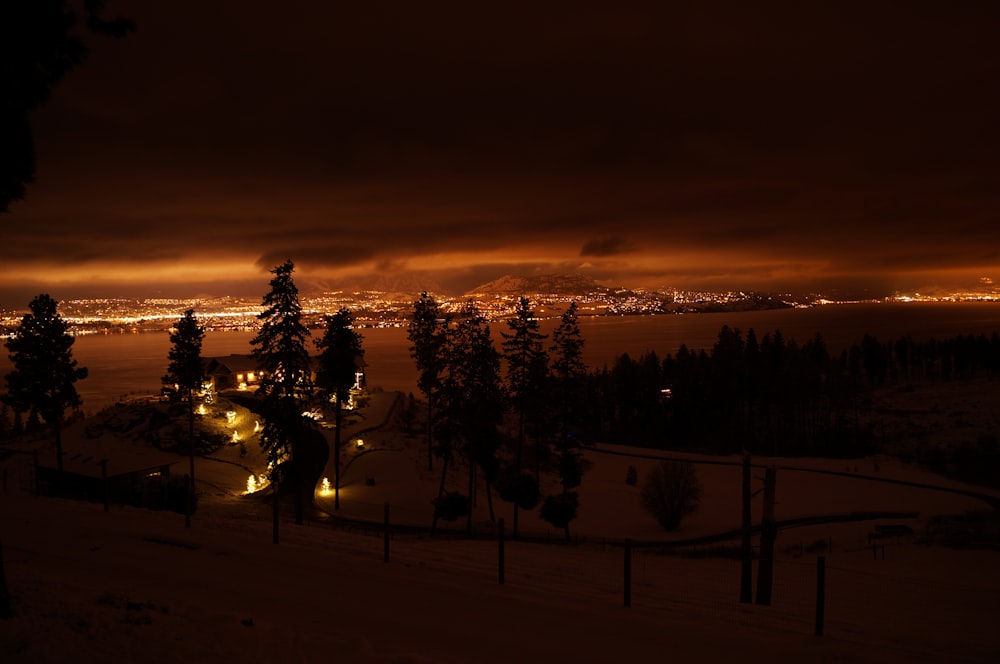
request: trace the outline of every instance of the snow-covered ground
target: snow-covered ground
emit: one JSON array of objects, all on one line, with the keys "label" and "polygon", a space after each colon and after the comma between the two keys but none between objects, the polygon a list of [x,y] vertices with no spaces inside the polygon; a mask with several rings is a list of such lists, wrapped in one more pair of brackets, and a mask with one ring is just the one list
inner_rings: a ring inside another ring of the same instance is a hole
[{"label": "snow-covered ground", "polygon": [[[668,538],[638,505],[638,489],[625,483],[626,469],[634,464],[640,476],[656,460],[618,455],[622,448],[587,453],[592,465],[582,485],[580,516],[573,524],[574,545],[559,544],[561,535],[531,513],[519,515],[522,534],[551,542],[505,542],[505,584],[498,584],[497,551],[482,489],[475,515],[476,539],[394,533],[387,564],[378,525],[389,502],[393,522],[428,526],[440,470],[426,471],[426,450],[397,431],[379,428],[392,397],[383,393],[345,432],[345,438],[364,437],[364,447],[347,451],[340,516],[373,521],[371,527],[335,528],[332,519],[296,527],[285,515],[276,546],[266,501],[240,495],[259,458],[251,446],[244,458],[228,445],[212,461],[197,460],[200,508],[188,529],[180,515],[113,506],[33,496],[11,461],[7,492],[0,496],[0,540],[14,617],[0,621],[0,662],[311,662],[322,658],[351,662],[603,662],[627,660],[817,662],[991,662],[999,659],[1000,552],[959,550],[919,543],[917,537],[879,540],[876,560],[867,537],[877,523],[907,524],[920,536],[932,515],[984,508],[985,502],[962,494],[881,481],[885,478],[958,489],[962,487],[891,460],[780,460],[777,475],[777,518],[876,510],[916,512],[916,518],[814,525],[780,531],[772,606],[739,604],[739,562],[730,558],[665,554],[653,548],[635,548],[632,561],[631,607],[625,608],[622,537],[641,541],[692,538],[739,526],[740,471],[738,465],[699,464],[704,491],[701,509]],[[825,635],[814,637],[816,557],[825,555],[827,584]],[[512,524],[510,505],[494,500],[497,516]],[[463,487],[467,477],[460,469],[451,477],[455,488]],[[332,498],[321,494],[318,507],[332,514]],[[464,530],[464,522],[449,525],[450,532]]]}]

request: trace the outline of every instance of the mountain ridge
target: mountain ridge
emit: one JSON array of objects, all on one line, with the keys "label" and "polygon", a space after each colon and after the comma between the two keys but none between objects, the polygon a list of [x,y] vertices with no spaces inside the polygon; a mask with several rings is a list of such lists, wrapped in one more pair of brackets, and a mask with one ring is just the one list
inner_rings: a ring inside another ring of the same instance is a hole
[{"label": "mountain ridge", "polygon": [[609,289],[588,276],[573,274],[550,274],[546,275],[522,276],[506,275],[480,285],[463,294],[467,297],[475,295],[510,295],[514,296],[536,294],[583,295],[595,293],[607,293]]}]

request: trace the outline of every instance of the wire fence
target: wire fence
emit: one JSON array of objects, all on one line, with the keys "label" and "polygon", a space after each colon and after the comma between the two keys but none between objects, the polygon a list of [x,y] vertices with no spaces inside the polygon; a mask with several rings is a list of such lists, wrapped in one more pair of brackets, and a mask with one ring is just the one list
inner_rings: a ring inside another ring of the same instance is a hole
[{"label": "wire fence", "polygon": [[[389,529],[385,528],[386,504],[345,498],[352,520],[312,514],[309,523],[359,535],[351,546],[369,555],[397,561],[421,561],[415,570],[429,566],[453,573],[466,573],[545,595],[563,594],[577,602],[658,612],[669,617],[706,619],[741,629],[761,630],[794,638],[825,638],[845,643],[876,656],[883,652],[899,659],[958,662],[1000,662],[1000,575],[995,574],[1000,555],[997,551],[958,550],[924,544],[915,536],[837,543],[828,538],[780,547],[774,561],[771,601],[767,606],[739,602],[741,564],[734,547],[676,550],[652,547],[630,548],[619,542],[592,540],[567,543],[500,539],[497,525],[476,523],[476,537],[465,537],[464,521],[441,524],[437,535],[429,537],[431,506],[393,505],[389,508]],[[221,499],[201,504],[195,518],[266,523],[271,518],[269,502]],[[31,454],[0,449],[4,494],[35,494],[33,459]],[[283,529],[292,527],[287,500],[280,516]],[[760,562],[753,565],[755,599]],[[427,527],[393,525],[425,522]]]}]

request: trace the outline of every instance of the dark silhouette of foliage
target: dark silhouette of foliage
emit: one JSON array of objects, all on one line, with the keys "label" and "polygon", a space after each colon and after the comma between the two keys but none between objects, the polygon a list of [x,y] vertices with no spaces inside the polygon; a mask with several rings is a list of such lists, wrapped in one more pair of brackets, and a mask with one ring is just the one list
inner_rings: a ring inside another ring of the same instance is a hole
[{"label": "dark silhouette of foliage", "polygon": [[465,495],[458,492],[447,492],[437,497],[434,502],[434,511],[435,519],[440,519],[446,521],[454,521],[461,517],[470,514],[470,505],[469,498]]},{"label": "dark silhouette of foliage", "polygon": [[187,309],[170,334],[171,349],[168,354],[169,364],[163,381],[176,384],[178,392],[187,403],[189,431],[189,470],[192,507],[186,513],[187,517],[186,524],[190,525],[190,517],[193,513],[195,472],[194,456],[195,446],[194,419],[194,393],[201,388],[205,376],[201,353],[205,330],[197,322],[193,309]]},{"label": "dark silhouette of foliage", "polygon": [[263,396],[299,396],[308,392],[311,385],[311,364],[306,342],[310,335],[302,320],[302,311],[297,288],[292,277],[294,263],[289,260],[271,270],[275,276],[270,282],[271,289],[264,297],[262,303],[264,310],[257,317],[262,323],[261,329],[250,343],[261,370],[259,393]]},{"label": "dark silhouette of foliage", "polygon": [[444,369],[444,349],[449,319],[443,317],[435,300],[424,291],[415,303],[407,333],[408,339],[412,344],[409,348],[410,354],[414,358],[418,372],[418,387],[424,394],[427,400],[427,424],[428,470],[433,470],[434,422],[435,402],[441,386],[441,375]]},{"label": "dark silhouette of foliage", "polygon": [[353,327],[353,318],[347,309],[340,309],[335,315],[325,317],[326,326],[324,336],[315,342],[319,352],[316,385],[333,400],[335,411],[335,463],[334,500],[335,509],[339,509],[341,430],[343,404],[349,399],[351,387],[356,383],[356,375],[360,360],[363,358],[362,337]]},{"label": "dark silhouette of foliage", "polygon": [[654,517],[664,530],[675,531],[684,517],[697,511],[700,501],[702,488],[693,464],[685,461],[673,461],[668,460],[659,463],[652,467],[641,489],[641,499],[643,508]]},{"label": "dark silhouette of foliage", "polygon": [[84,0],[82,14],[70,6],[69,0],[4,0],[0,5],[0,71],[3,77],[3,101],[0,105],[0,213],[7,212],[11,203],[24,198],[27,185],[35,181],[36,170],[34,141],[29,115],[47,101],[55,85],[69,72],[82,62],[87,53],[87,47],[75,29],[81,18],[85,18],[86,28],[93,33],[120,39],[136,28],[130,19],[118,18],[109,21],[102,18],[103,1],[99,0]]},{"label": "dark silhouette of foliage", "polygon": [[[456,324],[450,331],[448,349],[448,371],[442,392],[447,393],[445,414],[460,442],[469,466],[469,496],[473,496],[476,468],[482,469],[487,477],[487,489],[497,467],[496,458],[499,441],[498,427],[503,417],[505,402],[500,376],[500,358],[491,338],[489,326],[477,308],[469,302],[463,309]],[[471,511],[467,526],[471,530]],[[492,504],[490,503],[490,518],[492,519]]]},{"label": "dark silhouette of foliage", "polygon": [[47,294],[39,294],[29,304],[30,312],[23,317],[14,333],[5,343],[14,370],[6,375],[7,393],[1,398],[18,413],[29,413],[29,422],[40,416],[53,431],[58,474],[61,478],[63,469],[62,439],[61,435],[64,415],[67,408],[78,409],[82,403],[75,386],[76,381],[86,378],[88,373],[86,368],[78,366],[72,355],[74,337],[68,333],[68,326],[58,313],[56,301]]},{"label": "dark silhouette of foliage", "polygon": [[498,493],[502,500],[513,503],[520,509],[529,510],[537,506],[540,499],[539,485],[532,473],[518,472],[514,466],[510,466],[500,471],[495,482]]},{"label": "dark silhouette of foliage", "polygon": [[[491,520],[493,516],[491,495],[489,488],[498,467],[496,456],[499,443],[498,427],[503,416],[505,401],[499,374],[499,355],[491,339],[489,326],[471,299],[460,310],[453,323],[444,328],[440,365],[440,381],[437,398],[438,414],[434,422],[437,444],[434,451],[443,459],[438,495],[444,496],[447,473],[457,453],[463,456],[468,463],[469,479],[469,496],[474,496],[476,469],[482,469],[487,479],[487,496]],[[468,511],[467,528],[471,530],[471,511]],[[438,516],[437,511],[431,528],[433,532]]]},{"label": "dark silhouette of foliage", "polygon": [[180,396],[189,402],[193,399],[193,394],[201,389],[205,376],[201,352],[205,330],[199,325],[192,309],[188,309],[170,332],[169,338],[172,345],[168,355],[169,364],[162,382],[174,384]]},{"label": "dark silhouette of foliage", "polygon": [[638,474],[637,470],[633,465],[629,465],[626,472],[625,483],[630,486],[635,486],[638,482]]},{"label": "dark silhouette of foliage", "polygon": [[[530,428],[535,435],[536,441],[542,434],[541,428],[543,419],[548,415],[547,401],[548,393],[547,387],[548,359],[542,343],[547,336],[539,332],[539,325],[527,297],[520,296],[514,316],[506,321],[510,332],[501,332],[503,356],[507,363],[507,390],[517,418],[517,434],[514,461],[515,472],[520,473],[523,467],[523,453],[526,429]],[[516,538],[519,530],[518,511],[519,502],[515,502],[512,536]],[[539,483],[539,459],[536,453],[535,474],[535,485]]]},{"label": "dark silhouette of foliage", "polygon": [[583,380],[586,374],[586,368],[582,356],[584,340],[580,331],[577,315],[577,304],[572,302],[566,311],[561,315],[559,323],[552,333],[552,343],[549,350],[551,360],[550,365],[549,388],[552,406],[559,418],[559,428],[555,446],[558,453],[564,455],[574,452],[580,445],[579,437],[573,435],[574,429],[579,426],[581,418]]},{"label": "dark silhouette of foliage", "polygon": [[564,493],[547,496],[542,505],[540,512],[540,517],[554,527],[563,529],[566,541],[570,542],[570,534],[569,525],[576,517],[579,506],[578,494],[574,492],[566,492]]},{"label": "dark silhouette of foliage", "polygon": [[834,358],[820,333],[800,345],[794,340],[786,340],[779,329],[759,338],[751,328],[744,337],[740,330],[723,326],[711,351],[694,351],[682,344],[675,355],[668,355],[657,369],[655,355],[649,353],[636,360],[624,353],[610,366],[588,373],[582,381],[584,406],[581,421],[585,437],[607,442],[716,453],[750,452],[777,455],[863,456],[876,450],[876,434],[859,422],[868,391],[899,382],[963,380],[1000,374],[1000,334],[969,336],[919,342],[907,337],[884,344],[868,334]]},{"label": "dark silhouette of foliage", "polygon": [[577,494],[570,490],[580,486],[586,467],[580,452],[580,439],[570,433],[580,418],[580,392],[586,368],[582,360],[583,339],[578,325],[576,303],[572,302],[562,316],[552,335],[552,343],[549,350],[552,358],[548,383],[548,388],[552,396],[551,401],[559,417],[559,430],[554,442],[557,472],[562,489],[561,494],[547,496],[540,512],[542,518],[555,526],[564,528],[567,541],[570,537],[569,524],[576,516],[578,508]]},{"label": "dark silhouette of foliage", "polygon": [[311,394],[311,365],[306,343],[309,333],[302,321],[302,311],[293,277],[294,263],[289,260],[270,271],[276,276],[270,281],[271,290],[263,297],[264,310],[257,316],[262,322],[261,329],[251,341],[254,356],[260,367],[259,387],[257,393],[260,411],[264,418],[260,444],[267,457],[273,482],[279,483],[281,465],[291,460],[292,477],[296,500],[296,522],[301,524],[303,517],[303,486],[294,471],[295,448],[313,421],[303,415],[303,405]]}]

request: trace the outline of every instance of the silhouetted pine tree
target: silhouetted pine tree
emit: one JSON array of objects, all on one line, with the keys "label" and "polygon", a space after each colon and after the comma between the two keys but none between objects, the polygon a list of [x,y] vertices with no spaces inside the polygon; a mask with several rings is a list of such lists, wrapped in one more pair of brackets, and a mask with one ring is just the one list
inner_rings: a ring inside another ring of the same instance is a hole
[{"label": "silhouetted pine tree", "polygon": [[408,339],[411,343],[409,350],[415,361],[418,372],[418,387],[427,398],[427,423],[428,471],[433,470],[433,439],[435,404],[441,385],[441,377],[444,361],[445,332],[448,326],[448,319],[443,317],[434,298],[423,292],[418,300],[414,302],[412,315],[407,333]]},{"label": "silhouetted pine tree", "polygon": [[334,492],[334,509],[339,511],[340,465],[342,410],[344,402],[350,397],[350,389],[356,382],[356,374],[359,362],[363,358],[362,337],[353,327],[353,318],[348,310],[342,308],[335,315],[325,317],[326,326],[324,336],[315,343],[319,351],[316,381],[316,386],[332,399],[335,405],[335,435],[334,458],[335,471]]},{"label": "silhouetted pine tree", "polygon": [[23,317],[14,333],[5,343],[13,369],[6,377],[7,393],[1,399],[18,413],[28,412],[31,416],[40,416],[53,431],[58,473],[61,481],[63,471],[62,432],[63,419],[67,408],[78,409],[82,403],[75,386],[76,381],[86,378],[88,373],[86,368],[78,366],[72,355],[74,337],[68,333],[68,326],[58,313],[56,301],[47,294],[39,294],[29,304],[30,312]]},{"label": "silhouetted pine tree", "polygon": [[[311,420],[303,416],[303,402],[309,397],[311,388],[311,367],[306,342],[310,335],[302,320],[302,311],[293,277],[294,263],[289,260],[270,271],[276,276],[270,281],[271,290],[263,297],[264,310],[257,316],[262,323],[261,329],[251,341],[254,356],[259,365],[261,373],[257,395],[265,421],[261,433],[260,446],[266,454],[276,491],[282,463],[291,459],[294,465],[295,450]],[[297,475],[293,473],[292,479],[296,498],[296,522],[301,524],[303,519],[302,490]]]},{"label": "silhouetted pine tree", "polygon": [[502,419],[505,399],[500,378],[499,355],[491,339],[489,326],[471,300],[463,307],[454,324],[447,331],[440,394],[439,438],[442,442],[443,466],[432,531],[436,525],[440,510],[440,502],[446,498],[445,490],[446,474],[457,444],[469,465],[467,528],[471,530],[471,501],[474,494],[476,468],[482,468],[487,480],[487,495],[491,521],[493,517],[489,486],[496,474],[496,454],[499,443],[498,427]]},{"label": "silhouetted pine tree", "polygon": [[[547,358],[542,343],[547,336],[539,332],[539,325],[527,297],[521,296],[514,316],[506,321],[510,332],[501,332],[503,356],[507,363],[507,387],[517,419],[517,433],[514,464],[515,486],[520,487],[523,481],[520,477],[523,470],[523,452],[527,423],[545,410],[541,406],[544,396]],[[515,501],[512,537],[518,537],[518,507],[528,502],[519,490]],[[536,456],[535,494],[537,492],[537,460]]]},{"label": "silhouetted pine tree", "polygon": [[190,518],[192,513],[195,475],[194,397],[195,391],[201,389],[204,378],[204,367],[201,356],[201,351],[205,330],[196,320],[193,309],[187,309],[170,334],[171,349],[168,354],[169,364],[163,381],[173,383],[177,386],[180,395],[186,402],[188,407],[189,441],[189,491],[186,515],[186,525],[190,526]]}]

